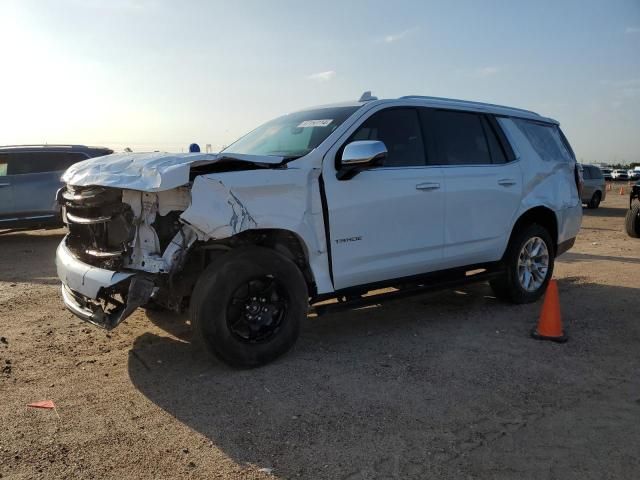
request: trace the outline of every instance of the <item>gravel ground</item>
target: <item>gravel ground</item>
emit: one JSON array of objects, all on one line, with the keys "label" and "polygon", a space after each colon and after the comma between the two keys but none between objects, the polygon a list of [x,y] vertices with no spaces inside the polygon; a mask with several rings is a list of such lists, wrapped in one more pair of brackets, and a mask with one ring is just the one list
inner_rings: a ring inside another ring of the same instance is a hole
[{"label": "gravel ground", "polygon": [[[139,311],[110,334],[81,322],[62,307],[53,263],[55,248],[64,233],[60,230],[0,235],[0,477],[5,478],[257,478],[368,479],[372,478],[569,479],[639,478],[640,465],[640,241],[628,238],[623,232],[626,197],[613,192],[598,211],[585,210],[583,228],[574,249],[560,258],[556,270],[565,325],[571,338],[567,345],[534,341],[527,334],[536,321],[541,305],[509,306],[495,300],[486,284],[399,300],[382,306],[307,319],[295,350],[268,367],[247,371],[233,370],[194,352],[189,344],[189,324],[185,316]],[[58,411],[25,409],[27,403],[52,398]]]}]

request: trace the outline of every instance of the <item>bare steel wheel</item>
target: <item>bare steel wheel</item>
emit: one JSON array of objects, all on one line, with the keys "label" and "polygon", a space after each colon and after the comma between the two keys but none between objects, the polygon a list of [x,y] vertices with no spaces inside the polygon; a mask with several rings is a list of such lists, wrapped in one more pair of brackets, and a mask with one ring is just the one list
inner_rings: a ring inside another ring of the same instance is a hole
[{"label": "bare steel wheel", "polygon": [[529,292],[535,291],[541,287],[547,276],[549,264],[549,251],[544,240],[536,236],[526,241],[521,250],[518,259],[518,278],[523,289]]}]

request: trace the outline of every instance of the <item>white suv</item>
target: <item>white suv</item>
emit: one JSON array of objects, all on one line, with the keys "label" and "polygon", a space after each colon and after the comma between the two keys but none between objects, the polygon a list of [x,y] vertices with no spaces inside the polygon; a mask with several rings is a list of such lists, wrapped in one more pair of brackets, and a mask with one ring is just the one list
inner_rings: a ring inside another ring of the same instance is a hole
[{"label": "white suv", "polygon": [[394,287],[392,296],[473,281],[490,281],[496,296],[517,303],[533,302],[542,295],[553,273],[554,258],[572,247],[581,224],[580,176],[573,152],[556,121],[525,110],[474,102],[418,96],[379,100],[367,93],[357,102],[319,107],[285,115],[260,126],[218,154],[116,154],[75,164],[62,177],[68,186],[58,194],[69,232],[57,250],[57,265],[65,305],[80,318],[111,329],[137,308],[150,303],[177,311],[189,307],[195,337],[224,362],[245,367],[266,363],[288,350],[295,341],[310,304],[319,312],[318,301],[337,299],[331,306],[346,307],[380,298],[364,294],[380,287]]}]

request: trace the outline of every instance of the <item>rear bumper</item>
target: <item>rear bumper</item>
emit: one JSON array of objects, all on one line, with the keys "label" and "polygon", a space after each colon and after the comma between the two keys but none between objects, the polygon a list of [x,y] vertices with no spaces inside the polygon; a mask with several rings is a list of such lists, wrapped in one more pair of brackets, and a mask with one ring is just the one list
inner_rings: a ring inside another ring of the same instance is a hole
[{"label": "rear bumper", "polygon": [[555,212],[558,223],[558,237],[557,239],[558,245],[576,238],[581,228],[582,216],[583,214],[582,209],[582,205],[581,204],[563,209]]},{"label": "rear bumper", "polygon": [[138,307],[147,303],[155,286],[154,281],[146,276],[127,272],[117,272],[88,265],[74,257],[65,244],[66,239],[63,239],[56,252],[56,264],[58,276],[62,283],[62,298],[65,305],[73,314],[86,321],[107,329],[112,329],[120,323]]}]

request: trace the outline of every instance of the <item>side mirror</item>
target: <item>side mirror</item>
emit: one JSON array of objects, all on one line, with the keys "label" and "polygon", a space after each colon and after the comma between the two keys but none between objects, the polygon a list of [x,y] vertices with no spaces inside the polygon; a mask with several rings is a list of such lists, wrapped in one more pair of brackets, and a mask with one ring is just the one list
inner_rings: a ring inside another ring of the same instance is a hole
[{"label": "side mirror", "polygon": [[366,140],[368,141],[355,141],[346,145],[342,153],[340,161],[340,168],[336,175],[339,180],[344,180],[349,179],[356,175],[358,172],[377,164],[386,157],[388,152],[384,143],[380,141]]}]

